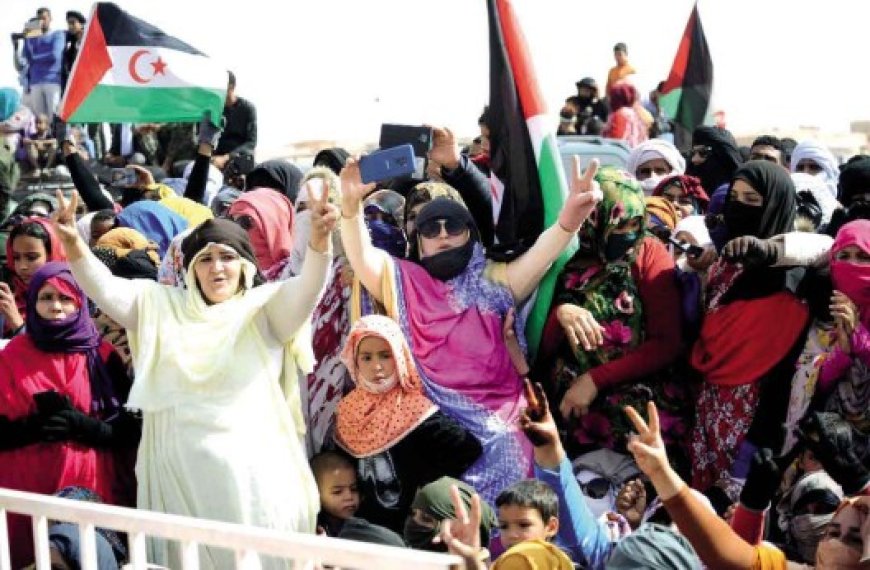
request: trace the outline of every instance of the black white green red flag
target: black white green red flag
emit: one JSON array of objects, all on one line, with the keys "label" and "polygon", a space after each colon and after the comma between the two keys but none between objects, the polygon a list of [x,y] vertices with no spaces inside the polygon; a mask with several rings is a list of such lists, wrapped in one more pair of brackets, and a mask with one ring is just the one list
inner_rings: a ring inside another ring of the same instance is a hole
[{"label": "black white green red flag", "polygon": [[696,2],[691,13],[679,45],[672,68],[659,97],[659,104],[667,116],[673,120],[675,125],[675,140],[677,147],[685,150],[691,143],[691,136],[694,129],[703,124],[708,115],[713,87],[713,63],[699,14]]},{"label": "black white green red flag", "polygon": [[[530,246],[543,230],[556,222],[569,191],[555,135],[554,118],[549,116],[536,76],[526,41],[510,0],[487,0],[490,44],[490,86],[489,125],[491,136],[491,163],[497,239],[501,248],[522,250]],[[534,352],[538,346],[554,291],[556,278],[564,265],[576,249],[574,242],[552,266],[542,281],[527,323],[526,334],[530,351]]]},{"label": "black white green red flag", "polygon": [[228,75],[226,70],[190,45],[127,13],[112,3],[96,3],[93,7],[59,112],[61,119],[74,123],[105,122],[186,122],[199,121],[205,111],[210,111],[214,119],[221,116],[227,89]]}]

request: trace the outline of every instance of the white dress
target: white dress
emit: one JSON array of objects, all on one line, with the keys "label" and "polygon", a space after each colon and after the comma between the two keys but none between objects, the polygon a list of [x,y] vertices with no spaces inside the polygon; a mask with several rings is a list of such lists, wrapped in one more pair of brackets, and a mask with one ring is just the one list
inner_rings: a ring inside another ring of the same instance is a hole
[{"label": "white dress", "polygon": [[[136,465],[138,507],[154,511],[250,525],[291,532],[314,532],[320,500],[302,442],[304,433],[297,382],[299,364],[305,366],[310,345],[306,324],[325,280],[331,256],[309,251],[301,277],[252,289],[220,304],[209,306],[203,302],[196,287],[183,289],[140,280],[130,281],[113,277],[100,262],[90,255],[70,265],[83,290],[108,314],[128,330],[136,377],[127,405],[143,411],[143,432]],[[181,567],[180,546],[155,539],[149,543],[149,561],[173,568]],[[221,549],[201,548],[200,557],[202,568],[233,568],[233,554]],[[264,567],[286,567],[281,561],[264,560]]]}]

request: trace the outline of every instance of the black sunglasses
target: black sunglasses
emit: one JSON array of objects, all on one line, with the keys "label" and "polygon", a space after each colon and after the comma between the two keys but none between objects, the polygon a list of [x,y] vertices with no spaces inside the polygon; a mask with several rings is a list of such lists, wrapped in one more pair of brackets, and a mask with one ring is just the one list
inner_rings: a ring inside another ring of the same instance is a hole
[{"label": "black sunglasses", "polygon": [[611,489],[611,484],[609,480],[605,478],[599,477],[598,478],[594,478],[585,483],[578,483],[581,489],[586,496],[592,499],[600,499],[605,497]]},{"label": "black sunglasses", "polygon": [[712,154],[713,148],[710,146],[700,146],[696,147],[693,147],[691,151],[692,155],[697,154],[703,159],[707,158]]},{"label": "black sunglasses", "polygon": [[230,219],[236,223],[246,231],[251,230],[254,226],[254,222],[250,215],[243,215]]},{"label": "black sunglasses", "polygon": [[431,219],[417,225],[417,230],[422,237],[431,239],[439,236],[443,228],[449,236],[454,237],[461,235],[467,229],[467,225],[463,221],[455,219]]}]

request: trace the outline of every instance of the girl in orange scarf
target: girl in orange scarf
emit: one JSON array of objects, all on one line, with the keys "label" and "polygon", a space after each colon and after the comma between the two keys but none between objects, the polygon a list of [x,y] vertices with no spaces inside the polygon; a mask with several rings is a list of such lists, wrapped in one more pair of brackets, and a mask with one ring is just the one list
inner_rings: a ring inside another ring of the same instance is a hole
[{"label": "girl in orange scarf", "polygon": [[[396,321],[380,315],[370,315],[360,319],[353,326],[341,357],[357,386],[339,402],[336,418],[335,439],[337,444],[355,459],[360,477],[361,508],[357,516],[401,533],[417,489],[443,476],[460,477],[481,455],[481,444],[454,420],[444,415],[424,393],[411,351]],[[418,451],[425,450],[425,459]]]}]

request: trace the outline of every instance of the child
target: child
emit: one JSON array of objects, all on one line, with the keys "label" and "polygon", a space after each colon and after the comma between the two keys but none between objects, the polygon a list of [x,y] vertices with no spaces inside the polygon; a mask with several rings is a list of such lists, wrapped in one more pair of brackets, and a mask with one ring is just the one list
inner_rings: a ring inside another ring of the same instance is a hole
[{"label": "child", "polygon": [[426,397],[410,350],[397,323],[382,315],[369,315],[356,322],[352,328],[342,354],[342,359],[357,386],[340,401],[336,415],[335,440],[338,446],[356,459],[361,482],[360,491],[363,498],[359,516],[371,522],[401,533],[417,489],[443,476],[460,477],[482,454],[481,444],[454,420],[446,416]]},{"label": "child", "polygon": [[353,464],[344,456],[335,452],[326,451],[315,455],[311,461],[311,467],[319,492],[321,504],[321,509],[318,518],[318,525],[328,536],[337,537],[340,533],[345,521],[353,517],[359,507],[360,501],[360,496],[357,485],[357,475]]},{"label": "child", "polygon": [[496,500],[501,541],[504,548],[508,549],[523,541],[536,540],[551,541],[556,535],[559,528],[558,510],[559,504],[557,495],[546,483],[531,479],[517,482],[499,495]]},{"label": "child", "polygon": [[52,134],[49,127],[49,120],[46,115],[40,114],[37,119],[35,132],[24,138],[22,142],[25,149],[27,158],[32,168],[32,177],[39,178],[42,174],[41,167],[47,171],[54,166],[57,153],[57,143]]}]

